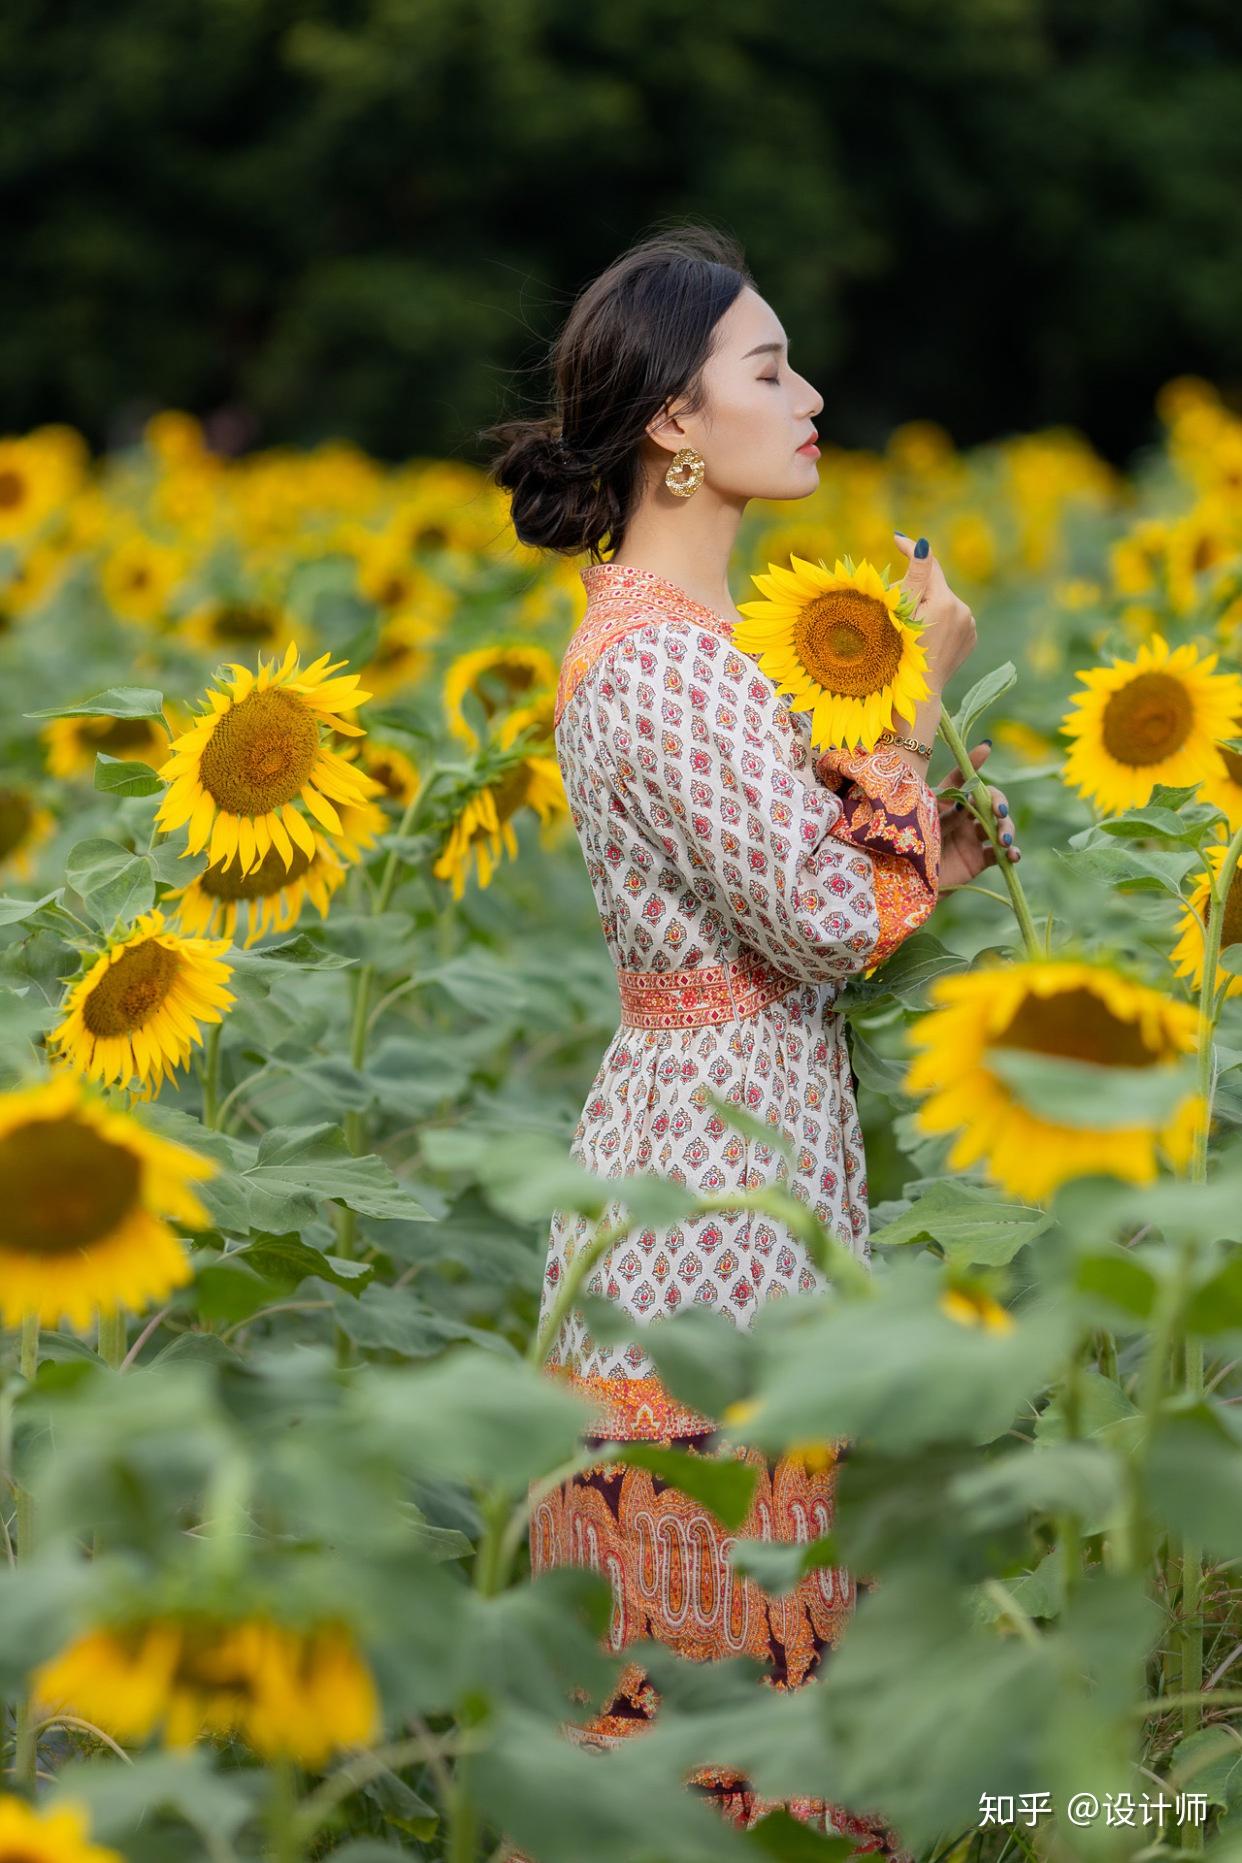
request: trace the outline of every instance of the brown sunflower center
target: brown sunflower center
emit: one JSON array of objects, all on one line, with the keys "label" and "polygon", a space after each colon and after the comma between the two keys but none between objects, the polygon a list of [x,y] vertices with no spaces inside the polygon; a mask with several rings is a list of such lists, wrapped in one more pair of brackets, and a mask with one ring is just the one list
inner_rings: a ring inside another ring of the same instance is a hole
[{"label": "brown sunflower center", "polygon": [[[1242,754],[1220,745],[1219,750],[1225,766],[1229,779],[1236,784],[1242,786]],[[1239,728],[1235,723],[1235,733]]]},{"label": "brown sunflower center", "polygon": [[138,566],[128,572],[126,579],[126,585],[129,589],[138,591],[147,587],[150,580],[150,570],[144,566]]},{"label": "brown sunflower center", "polygon": [[520,764],[508,772],[495,786],[494,795],[498,821],[503,822],[511,818],[527,799],[531,789],[532,773],[527,765]]},{"label": "brown sunflower center", "polygon": [[996,1044],[1052,1056],[1116,1067],[1143,1067],[1155,1065],[1166,1057],[1152,1051],[1144,1042],[1138,1024],[1121,1019],[1089,989],[1076,986],[1049,997],[1030,995],[1025,999],[1007,1027],[993,1039]]},{"label": "brown sunflower center", "polygon": [[0,860],[20,846],[30,828],[33,817],[33,809],[29,798],[19,791],[10,789],[0,789]]},{"label": "brown sunflower center", "polygon": [[1149,766],[1163,761],[1181,748],[1193,727],[1194,715],[1191,698],[1181,682],[1165,672],[1149,671],[1140,673],[1111,695],[1103,713],[1102,736],[1105,749],[1117,762],[1132,766]]},{"label": "brown sunflower center", "polygon": [[865,697],[886,687],[900,668],[902,639],[885,604],[872,596],[849,589],[830,591],[809,601],[802,611],[794,628],[794,647],[801,663],[816,682],[831,693],[852,697]]},{"label": "brown sunflower center", "polygon": [[378,605],[385,607],[396,607],[408,597],[411,585],[407,578],[395,573],[389,575],[378,590],[376,598]]},{"label": "brown sunflower center", "polygon": [[201,1692],[225,1693],[248,1699],[255,1693],[255,1678],[247,1665],[241,1650],[224,1644],[224,1632],[204,1627],[197,1627],[184,1635],[173,1679],[174,1685]]},{"label": "brown sunflower center", "polygon": [[8,468],[0,471],[0,508],[11,509],[22,504],[25,493],[25,481],[22,475],[14,469]]},{"label": "brown sunflower center", "polygon": [[177,953],[149,938],[123,952],[110,966],[86,998],[83,1009],[84,1022],[89,1033],[98,1038],[120,1037],[142,1027],[159,1009],[165,1000],[180,967]]},{"label": "brown sunflower center", "polygon": [[91,726],[91,737],[93,746],[110,754],[150,743],[152,736],[152,726],[147,720],[124,718],[94,721]]},{"label": "brown sunflower center", "polygon": [[319,748],[319,731],[314,716],[294,695],[278,688],[252,693],[220,717],[201,757],[201,782],[220,809],[239,816],[260,816],[294,799],[310,776]]},{"label": "brown sunflower center", "polygon": [[399,801],[406,793],[406,785],[402,774],[392,761],[382,756],[376,756],[367,764],[367,770],[373,779],[381,784],[388,796]]},{"label": "brown sunflower center", "polygon": [[141,1184],[141,1162],[134,1154],[107,1139],[88,1124],[70,1116],[31,1121],[13,1128],[0,1139],[0,1208],[5,1213],[0,1228],[0,1250],[66,1255],[92,1244],[115,1230],[138,1203]]},{"label": "brown sunflower center", "polygon": [[212,616],[211,631],[214,638],[222,641],[237,640],[268,641],[276,634],[276,622],[273,613],[260,605],[241,602],[223,603]]},{"label": "brown sunflower center", "polygon": [[287,867],[277,849],[271,848],[255,869],[242,877],[236,860],[226,871],[220,864],[209,866],[199,879],[199,888],[211,898],[227,901],[244,901],[273,896],[305,874],[312,864],[312,859],[299,847],[294,847],[292,864]]}]

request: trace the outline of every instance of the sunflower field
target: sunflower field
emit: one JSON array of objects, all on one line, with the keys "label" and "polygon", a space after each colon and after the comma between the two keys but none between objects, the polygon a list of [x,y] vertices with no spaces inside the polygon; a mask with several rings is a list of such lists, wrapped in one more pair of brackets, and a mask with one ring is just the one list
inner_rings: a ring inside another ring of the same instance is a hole
[{"label": "sunflower field", "polygon": [[[1242,1855],[1242,725],[1242,421],[1198,378],[1162,390],[1159,442],[1119,474],[1072,431],[1043,431],[961,453],[938,426],[910,422],[877,454],[826,451],[814,498],[748,510],[733,581],[846,553],[892,580],[893,530],[926,535],[980,628],[946,741],[993,744],[986,779],[1004,788],[1025,855],[944,898],[927,930],[843,995],[868,1144],[875,1258],[867,1274],[794,1198],[768,1186],[749,1196],[799,1230],[836,1277],[831,1295],[769,1303],[744,1335],[720,1312],[671,1312],[647,1337],[671,1393],[771,1455],[851,1440],[831,1535],[784,1547],[747,1532],[754,1467],[634,1442],[617,1447],[709,1506],[733,1533],[732,1562],[778,1593],[817,1566],[843,1565],[869,1581],[847,1633],[813,1687],[758,1691],[749,1658],[701,1666],[652,1645],[658,1723],[603,1757],[565,1739],[566,1718],[607,1695],[626,1659],[606,1646],[611,1589],[590,1563],[530,1577],[531,1500],[582,1464],[583,1405],[541,1369],[564,1310],[578,1303],[603,1335],[616,1316],[584,1283],[620,1237],[699,1207],[671,1178],[588,1176],[567,1155],[585,1090],[617,1022],[616,989],[550,735],[560,656],[584,604],[577,566],[522,550],[484,473],[434,458],[384,466],[344,443],[222,459],[182,412],[152,418],[140,445],[101,459],[58,425],[0,439],[0,1325],[1,1858],[7,1863],[500,1860],[511,1843],[546,1863],[842,1858],[850,1849],[775,1809],[749,1832],[729,1826],[682,1783],[704,1761],[743,1766],[767,1799],[816,1793],[882,1809],[924,1858]],[[599,1224],[542,1330],[536,1323],[552,1211],[578,1209]],[[737,1103],[718,1104],[742,1142],[768,1136]],[[980,781],[952,793],[986,815]]]}]

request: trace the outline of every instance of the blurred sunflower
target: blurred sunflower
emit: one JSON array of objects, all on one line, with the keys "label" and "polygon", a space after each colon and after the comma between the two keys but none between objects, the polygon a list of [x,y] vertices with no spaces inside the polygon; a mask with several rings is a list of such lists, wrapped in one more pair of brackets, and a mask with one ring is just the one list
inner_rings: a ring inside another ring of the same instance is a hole
[{"label": "blurred sunflower", "polygon": [[283,932],[295,925],[308,898],[325,918],[332,895],[345,883],[346,865],[324,835],[316,833],[313,859],[296,847],[290,866],[273,848],[248,874],[211,864],[184,887],[163,897],[162,907],[176,907],[177,924],[193,936],[211,935],[235,941],[239,909],[245,909],[248,928],[243,944],[248,948],[269,932]]},{"label": "blurred sunflower", "polygon": [[158,720],[80,715],[51,719],[41,730],[50,773],[64,780],[93,773],[97,751],[124,760],[142,762],[156,769],[168,754],[169,740]]},{"label": "blurred sunflower", "polygon": [[[1210,867],[1198,876],[1181,916],[1178,939],[1171,953],[1175,974],[1189,979],[1194,990],[1198,993],[1203,981],[1206,929],[1211,889],[1209,875],[1219,878],[1227,848],[1227,840],[1206,849]],[[1221,950],[1242,942],[1242,871],[1235,869],[1222,916]],[[1229,997],[1242,993],[1242,976],[1233,976],[1218,965],[1214,988],[1218,991],[1226,987]]]},{"label": "blurred sunflower", "polygon": [[89,1822],[85,1807],[76,1802],[59,1800],[55,1808],[41,1811],[14,1795],[0,1795],[0,1863],[126,1863],[120,1852],[88,1841]]},{"label": "blurred sunflower", "polygon": [[167,1746],[186,1747],[201,1737],[237,1735],[266,1759],[286,1755],[309,1767],[321,1766],[335,1748],[369,1743],[380,1730],[379,1704],[374,1682],[351,1633],[340,1624],[323,1624],[299,1631],[256,1615],[229,1620],[198,1612],[170,1614],[87,1631],[34,1671],[31,1687],[38,1703],[50,1710],[72,1710],[124,1742],[143,1742],[159,1729]]},{"label": "blurred sunflower", "polygon": [[357,747],[357,761],[369,776],[380,785],[387,799],[403,806],[411,800],[419,788],[419,774],[417,766],[409,755],[394,745],[369,739]]},{"label": "blurred sunflower", "polygon": [[55,826],[54,818],[48,810],[40,805],[27,790],[0,786],[0,874],[9,871],[24,882],[32,877],[34,869],[34,857],[40,847],[50,838]]},{"label": "blurred sunflower", "polygon": [[833,570],[794,556],[791,570],[770,563],[768,574],[751,578],[769,599],[738,604],[747,622],[733,626],[732,640],[743,651],[753,652],[760,666],[793,701],[794,709],[812,711],[811,738],[815,746],[842,745],[873,749],[881,731],[892,726],[894,715],[910,718],[918,701],[927,697],[926,658],[907,592],[886,584],[878,571],[865,559],[856,568],[849,558],[838,559]]},{"label": "blurred sunflower", "polygon": [[1190,1091],[1166,1119],[1124,1127],[1115,1124],[1073,1125],[1031,1111],[1005,1082],[993,1057],[994,1050],[1011,1049],[1104,1068],[1171,1069],[1196,1048],[1198,1011],[1128,979],[1107,965],[1049,958],[939,979],[928,992],[933,1008],[912,1027],[910,1040],[921,1052],[909,1067],[906,1090],[927,1096],[914,1118],[922,1131],[959,1134],[947,1158],[950,1170],[964,1170],[982,1159],[991,1175],[1013,1195],[1039,1200],[1070,1177],[1099,1172],[1141,1184],[1155,1177],[1158,1146],[1176,1166],[1188,1161],[1202,1105]]},{"label": "blurred sunflower", "polygon": [[23,437],[0,437],[0,545],[24,537],[37,530],[73,492],[80,477],[80,461],[47,437],[52,430],[38,430]]},{"label": "blurred sunflower", "polygon": [[8,578],[0,589],[0,634],[55,596],[63,581],[68,565],[67,553],[61,548],[47,542],[38,542],[29,547],[9,573]]},{"label": "blurred sunflower", "polygon": [[214,598],[197,606],[181,619],[176,630],[185,639],[212,652],[284,651],[293,639],[294,626],[292,616],[280,604],[255,597],[234,596]]},{"label": "blurred sunflower", "polygon": [[209,1178],[217,1169],[210,1160],[148,1132],[128,1114],[111,1111],[90,1096],[73,1076],[63,1073],[48,1083],[0,1096],[0,1319],[14,1328],[30,1313],[45,1327],[67,1323],[83,1333],[92,1325],[97,1309],[109,1312],[122,1304],[136,1312],[192,1279],[192,1267],[168,1219],[192,1229],[207,1229],[211,1220],[191,1189],[191,1180]]},{"label": "blurred sunflower", "polygon": [[372,695],[359,689],[358,675],[328,678],[345,661],[331,662],[328,653],[300,671],[296,648],[291,644],[282,662],[259,660],[257,674],[235,663],[224,691],[209,689],[206,715],[175,740],[159,773],[171,784],[156,814],[156,824],[166,834],[188,825],[188,853],[197,853],[209,845],[209,862],[229,867],[236,858],[241,875],[252,871],[274,847],[289,867],[296,845],[312,860],[317,852],[313,829],[296,805],[298,801],[327,832],[340,835],[343,826],[335,804],[358,805],[379,792],[379,785],[330,749],[323,737],[325,727],[348,736],[362,737],[362,728],[344,717]]},{"label": "blurred sunflower", "polygon": [[1060,727],[1073,741],[1066,760],[1063,780],[1101,808],[1117,812],[1147,804],[1156,785],[1189,786],[1215,774],[1220,764],[1215,740],[1232,735],[1233,720],[1242,710],[1242,680],[1236,674],[1214,673],[1218,655],[1199,656],[1189,643],[1172,650],[1158,633],[1139,647],[1135,658],[1076,674],[1087,690],[1075,694]]},{"label": "blurred sunflower", "polygon": [[376,650],[361,674],[372,694],[382,695],[423,679],[432,667],[434,645],[440,637],[437,623],[411,614],[393,616],[383,624]]},{"label": "blurred sunflower", "polygon": [[[1233,832],[1242,826],[1242,755],[1221,743],[1216,746],[1217,760],[1210,774],[1204,777],[1199,788],[1199,799],[1205,800],[1220,808],[1224,813]],[[1242,719],[1235,719],[1229,733],[1231,737],[1242,738]]]},{"label": "blurred sunflower", "polygon": [[543,823],[567,811],[568,806],[557,760],[531,754],[492,784],[488,784],[471,796],[453,824],[444,846],[432,870],[435,877],[451,881],[454,899],[461,899],[473,859],[481,888],[488,886],[504,849],[514,860],[519,852],[512,819],[521,806],[533,807]]},{"label": "blurred sunflower", "polygon": [[355,807],[344,807],[340,810],[341,830],[334,838],[334,844],[349,862],[359,862],[377,845],[378,839],[388,832],[390,825],[388,817],[378,803],[369,800]]},{"label": "blurred sunflower", "polygon": [[1002,1334],[1014,1331],[1016,1324],[1009,1310],[982,1289],[958,1285],[947,1287],[936,1302],[942,1312],[959,1324],[978,1327],[986,1331]]},{"label": "blurred sunflower", "polygon": [[64,1019],[46,1039],[68,1064],[90,1079],[125,1087],[136,1081],[150,1093],[189,1060],[192,1047],[202,1043],[201,1023],[220,1023],[223,1011],[235,999],[225,986],[233,968],[221,956],[229,947],[229,939],[207,940],[166,929],[163,914],[157,909],[139,917],[129,931],[112,942],[85,975],[71,986],[63,1003]]},{"label": "blurred sunflower", "polygon": [[449,732],[471,748],[478,747],[479,737],[463,716],[462,703],[467,691],[476,695],[489,722],[495,717],[501,704],[511,704],[517,700],[529,701],[541,688],[555,693],[558,675],[557,663],[545,648],[531,643],[516,642],[491,645],[458,655],[449,666],[443,680],[443,708]]},{"label": "blurred sunflower", "polygon": [[141,533],[133,533],[116,542],[104,558],[99,573],[101,590],[112,612],[123,619],[149,624],[161,622],[167,614],[173,593],[187,573],[190,563],[179,548],[161,544]]}]

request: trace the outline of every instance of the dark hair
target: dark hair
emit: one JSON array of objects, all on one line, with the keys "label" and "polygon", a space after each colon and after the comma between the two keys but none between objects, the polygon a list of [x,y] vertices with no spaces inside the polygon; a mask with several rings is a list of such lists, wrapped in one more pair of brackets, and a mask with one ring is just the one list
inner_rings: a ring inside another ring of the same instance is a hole
[{"label": "dark hair", "polygon": [[549,414],[501,421],[480,434],[500,447],[489,469],[494,482],[511,493],[511,521],[522,543],[572,556],[586,551],[599,562],[605,542],[615,555],[639,488],[640,448],[647,425],[666,403],[685,397],[690,412],[703,406],[701,373],[710,353],[715,325],[746,285],[754,285],[739,244],[729,235],[697,223],[650,234],[631,247],[580,292],[548,356],[554,383],[554,408]]}]

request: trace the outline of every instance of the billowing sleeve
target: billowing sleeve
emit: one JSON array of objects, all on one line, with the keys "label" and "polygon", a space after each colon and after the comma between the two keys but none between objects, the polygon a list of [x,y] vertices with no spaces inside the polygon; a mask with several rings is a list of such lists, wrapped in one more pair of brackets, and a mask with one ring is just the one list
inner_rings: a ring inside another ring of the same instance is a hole
[{"label": "billowing sleeve", "polygon": [[[933,793],[894,755],[877,754],[837,768],[816,762],[768,676],[722,636],[690,626],[663,625],[630,632],[608,648],[596,670],[594,697],[596,740],[618,803],[743,942],[790,976],[811,981],[842,981],[880,962],[926,919],[935,904],[939,855],[939,817]],[[910,787],[904,790],[887,765],[900,763]]]}]

